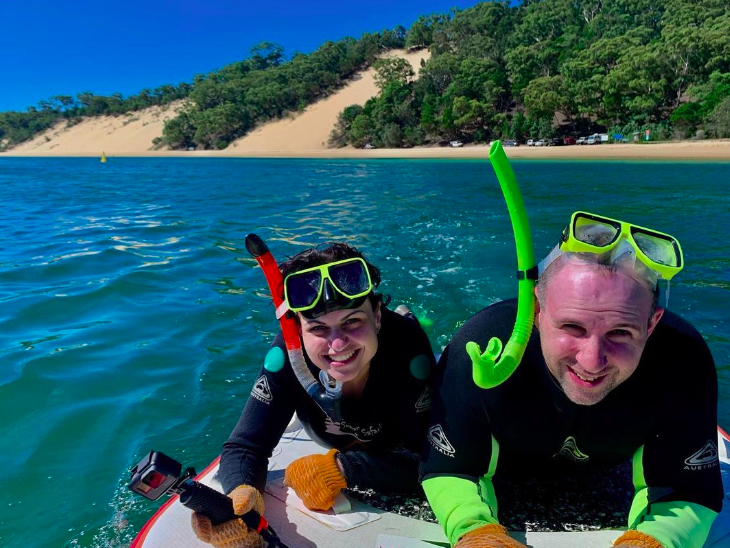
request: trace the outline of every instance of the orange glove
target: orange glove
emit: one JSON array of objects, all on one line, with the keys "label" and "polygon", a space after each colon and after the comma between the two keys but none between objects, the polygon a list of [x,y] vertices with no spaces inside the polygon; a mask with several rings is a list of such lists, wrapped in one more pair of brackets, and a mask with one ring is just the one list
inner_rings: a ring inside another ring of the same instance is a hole
[{"label": "orange glove", "polygon": [[[237,518],[218,525],[213,525],[208,517],[196,512],[192,514],[192,528],[196,535],[201,541],[212,544],[215,548],[262,548],[264,545],[262,537],[252,529],[248,528],[241,518]],[[253,509],[263,516],[264,510],[264,501],[260,492],[252,486],[242,485],[235,489],[228,495],[233,501],[233,509],[236,514],[242,515]]]},{"label": "orange glove", "polygon": [[466,534],[459,539],[454,548],[527,548],[525,545],[511,538],[507,533],[506,528],[498,524],[487,524]]},{"label": "orange glove", "polygon": [[336,496],[342,489],[348,486],[345,478],[338,468],[335,457],[338,451],[333,449],[324,455],[309,455],[295,460],[286,468],[284,484],[293,488],[308,509],[326,511],[332,507]]},{"label": "orange glove", "polygon": [[653,537],[642,532],[634,530],[628,530],[614,542],[614,548],[663,548],[663,545]]}]

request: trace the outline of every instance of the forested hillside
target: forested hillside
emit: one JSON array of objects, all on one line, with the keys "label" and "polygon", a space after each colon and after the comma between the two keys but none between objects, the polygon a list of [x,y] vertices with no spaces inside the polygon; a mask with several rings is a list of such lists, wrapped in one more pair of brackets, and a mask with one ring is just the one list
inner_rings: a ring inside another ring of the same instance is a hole
[{"label": "forested hillside", "polygon": [[363,106],[350,106],[342,112],[332,138],[332,145],[412,146],[447,139],[482,142],[498,138],[545,138],[565,133],[586,133],[599,130],[627,135],[649,129],[654,139],[697,137],[730,137],[730,0],[526,0],[516,7],[500,1],[481,3],[468,10],[420,17],[406,34],[406,47],[429,47],[432,55],[417,81],[398,60],[381,65],[381,94]]},{"label": "forested hillside", "polygon": [[[166,123],[158,145],[181,149],[221,149],[264,122],[296,112],[338,89],[358,71],[375,63],[380,94],[363,105],[353,105],[342,111],[331,138],[331,145],[407,147],[454,139],[484,143],[496,138],[547,138],[562,134],[601,131],[626,135],[651,130],[652,139],[730,137],[730,0],[525,0],[514,5],[505,0],[495,0],[461,11],[421,16],[412,26],[326,43],[310,54],[296,53],[288,60],[280,46],[265,42],[253,48],[250,57],[209,74],[196,76],[192,84],[168,85],[124,99],[120,94],[105,98],[88,93],[55,97],[23,112],[0,112],[0,150],[10,148],[63,119],[73,122],[87,116],[124,113],[185,98],[185,107]],[[383,52],[401,47],[430,49],[431,56],[416,80],[412,67],[401,59],[378,59]]]}]

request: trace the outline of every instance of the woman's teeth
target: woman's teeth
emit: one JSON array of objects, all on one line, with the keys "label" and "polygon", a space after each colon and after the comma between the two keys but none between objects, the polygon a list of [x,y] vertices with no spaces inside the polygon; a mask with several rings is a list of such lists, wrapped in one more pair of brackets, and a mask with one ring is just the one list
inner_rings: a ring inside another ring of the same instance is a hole
[{"label": "woman's teeth", "polygon": [[355,352],[356,351],[354,351],[344,354],[332,355],[328,356],[331,361],[336,362],[344,362],[348,360],[354,356]]}]

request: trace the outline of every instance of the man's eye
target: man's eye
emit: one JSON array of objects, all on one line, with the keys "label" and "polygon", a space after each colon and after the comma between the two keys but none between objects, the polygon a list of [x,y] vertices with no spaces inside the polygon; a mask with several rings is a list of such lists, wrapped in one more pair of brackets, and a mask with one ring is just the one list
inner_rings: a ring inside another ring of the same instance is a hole
[{"label": "man's eye", "polygon": [[633,334],[629,331],[624,329],[615,329],[609,332],[610,335],[618,337],[631,337],[632,335]]},{"label": "man's eye", "polygon": [[574,335],[581,335],[585,333],[585,329],[581,326],[577,324],[567,323],[568,324],[563,324],[562,329]]}]

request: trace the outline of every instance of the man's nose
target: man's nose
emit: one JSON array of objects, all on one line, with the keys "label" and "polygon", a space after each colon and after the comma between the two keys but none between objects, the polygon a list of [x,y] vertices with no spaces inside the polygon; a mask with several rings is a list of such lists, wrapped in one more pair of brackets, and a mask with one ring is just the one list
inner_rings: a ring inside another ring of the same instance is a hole
[{"label": "man's nose", "polygon": [[586,372],[598,372],[605,368],[607,361],[604,344],[601,338],[596,336],[585,339],[581,348],[576,357],[579,364]]}]

